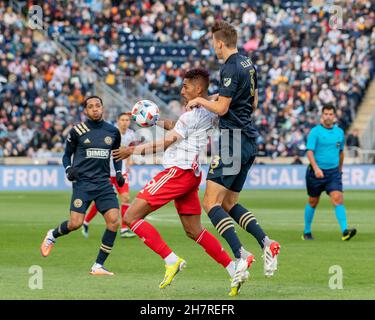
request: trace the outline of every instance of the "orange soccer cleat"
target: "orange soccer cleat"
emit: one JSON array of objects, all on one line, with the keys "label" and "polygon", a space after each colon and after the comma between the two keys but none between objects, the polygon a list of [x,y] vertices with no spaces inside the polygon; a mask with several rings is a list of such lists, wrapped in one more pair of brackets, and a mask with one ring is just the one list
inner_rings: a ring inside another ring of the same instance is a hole
[{"label": "orange soccer cleat", "polygon": [[50,229],[42,242],[40,250],[41,250],[41,254],[43,257],[47,257],[50,253],[55,243],[55,238],[54,238],[52,233],[53,229]]}]

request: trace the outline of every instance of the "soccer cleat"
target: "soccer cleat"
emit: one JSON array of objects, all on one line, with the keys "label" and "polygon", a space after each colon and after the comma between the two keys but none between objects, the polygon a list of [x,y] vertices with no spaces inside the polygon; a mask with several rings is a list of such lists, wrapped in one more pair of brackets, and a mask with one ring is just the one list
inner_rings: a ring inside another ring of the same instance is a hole
[{"label": "soccer cleat", "polygon": [[264,257],[264,272],[265,276],[269,277],[273,276],[274,273],[277,269],[277,257],[279,253],[280,249],[280,245],[278,242],[274,241],[269,245],[271,246],[266,246],[265,245],[263,259]]},{"label": "soccer cleat", "polygon": [[128,229],[124,229],[126,230],[121,230],[120,233],[120,237],[123,238],[131,238],[136,237],[136,234],[132,231]]},{"label": "soccer cleat", "polygon": [[42,242],[40,250],[41,250],[41,254],[43,257],[47,257],[50,253],[55,243],[55,240],[52,233],[54,229],[50,229]]},{"label": "soccer cleat", "polygon": [[86,238],[88,238],[89,235],[88,230],[88,225],[86,225],[85,222],[82,226],[82,231],[81,229],[82,235]]},{"label": "soccer cleat", "polygon": [[301,236],[302,240],[314,240],[314,236],[313,238],[312,233],[305,233]]},{"label": "soccer cleat", "polygon": [[351,239],[352,237],[356,235],[356,231],[357,232],[355,228],[351,228],[353,229],[347,229],[343,232],[342,239],[343,241],[347,241]]},{"label": "soccer cleat", "polygon": [[[236,265],[235,273],[232,279],[230,293],[229,291],[229,296],[235,296],[239,294],[242,283],[243,283],[248,279],[249,275],[248,270],[247,272],[248,265],[249,267],[248,259],[242,259],[242,258],[237,260]],[[251,265],[253,259],[249,259]]]},{"label": "soccer cleat", "polygon": [[113,276],[114,274],[113,272],[109,272],[106,268],[103,267],[105,266],[99,266],[101,267],[92,268],[90,272],[90,274],[96,276],[100,275],[104,275]]},{"label": "soccer cleat", "polygon": [[162,289],[171,284],[178,272],[182,270],[186,265],[186,261],[183,259],[179,257],[176,263],[172,265],[167,265],[165,266],[166,270],[165,275],[163,281],[159,284],[159,288]]}]

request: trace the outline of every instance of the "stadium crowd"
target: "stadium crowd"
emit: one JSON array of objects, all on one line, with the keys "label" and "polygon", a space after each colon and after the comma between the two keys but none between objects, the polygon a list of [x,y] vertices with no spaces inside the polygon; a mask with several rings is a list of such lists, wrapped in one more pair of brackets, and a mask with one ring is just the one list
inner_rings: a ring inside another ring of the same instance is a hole
[{"label": "stadium crowd", "polygon": [[0,2],[0,87],[1,91],[0,100],[0,157],[25,156],[40,158],[49,157],[54,153],[61,153],[64,148],[65,139],[73,123],[81,120],[81,105],[85,96],[92,88],[96,79],[96,74],[90,70],[82,69],[78,64],[65,59],[52,47],[49,41],[34,41],[32,29],[23,27],[20,19],[15,16],[11,8],[4,8],[4,2]]},{"label": "stadium crowd", "polygon": [[[219,65],[210,44],[210,27],[215,20],[224,19],[233,23],[238,29],[240,36],[240,52],[251,56],[258,69],[258,82],[260,101],[254,119],[260,132],[259,141],[259,155],[271,157],[305,155],[307,133],[318,122],[318,114],[323,104],[332,104],[337,107],[338,123],[344,130],[348,129],[355,116],[357,108],[374,73],[374,55],[375,49],[374,4],[369,0],[346,0],[343,6],[343,26],[333,25],[341,22],[330,17],[329,7],[316,7],[305,5],[311,1],[251,1],[252,5],[242,2],[184,0],[150,1],[127,0],[123,1],[106,0],[56,1],[47,0],[39,2],[43,9],[44,21],[49,25],[48,34],[58,40],[75,45],[80,58],[88,57],[105,72],[105,83],[121,91],[127,78],[133,77],[146,84],[148,88],[173,106],[178,98],[184,72],[195,65],[210,69],[212,81],[210,91],[217,91]],[[91,88],[96,78],[93,70],[85,70],[48,51],[49,47],[33,41],[30,30],[23,29],[10,10],[1,2],[0,12],[1,30],[0,43],[2,87],[0,99],[0,137],[5,143],[0,151],[0,156],[32,154],[36,153],[47,154],[49,149],[60,150],[70,123],[77,121],[80,111],[79,103]],[[10,96],[17,97],[10,102]]]}]

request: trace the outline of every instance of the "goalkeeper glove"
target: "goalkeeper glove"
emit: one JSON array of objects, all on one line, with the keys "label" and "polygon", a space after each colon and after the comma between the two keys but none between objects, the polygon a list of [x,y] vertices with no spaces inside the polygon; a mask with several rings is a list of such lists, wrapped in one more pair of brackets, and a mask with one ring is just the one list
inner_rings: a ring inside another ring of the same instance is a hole
[{"label": "goalkeeper glove", "polygon": [[66,175],[68,180],[71,181],[77,180],[79,177],[79,175],[77,171],[71,167],[68,167],[66,170]]},{"label": "goalkeeper glove", "polygon": [[116,180],[119,187],[121,187],[125,184],[125,180],[123,176],[121,171],[117,171],[116,174]]}]

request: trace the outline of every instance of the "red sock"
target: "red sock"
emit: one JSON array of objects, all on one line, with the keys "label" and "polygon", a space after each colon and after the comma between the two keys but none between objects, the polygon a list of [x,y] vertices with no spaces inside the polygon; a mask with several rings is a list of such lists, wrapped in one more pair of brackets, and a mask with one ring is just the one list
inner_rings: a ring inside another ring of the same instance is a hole
[{"label": "red sock", "polygon": [[124,217],[126,212],[129,207],[129,204],[128,203],[121,205],[121,214],[122,220],[121,229],[126,229],[128,228],[124,221]]},{"label": "red sock", "polygon": [[150,224],[142,219],[140,219],[131,224],[131,230],[138,235],[151,250],[160,255],[163,259],[167,257],[172,251],[164,241],[161,237],[157,230]]},{"label": "red sock", "polygon": [[90,210],[86,215],[84,219],[84,222],[88,224],[89,222],[90,224],[90,221],[94,218],[98,211],[95,204],[93,204]]},{"label": "red sock", "polygon": [[231,259],[228,254],[223,248],[217,238],[205,229],[199,234],[199,235],[196,240],[196,242],[204,248],[208,255],[210,255],[216,262],[220,264],[225,268],[227,267],[232,260]]}]

